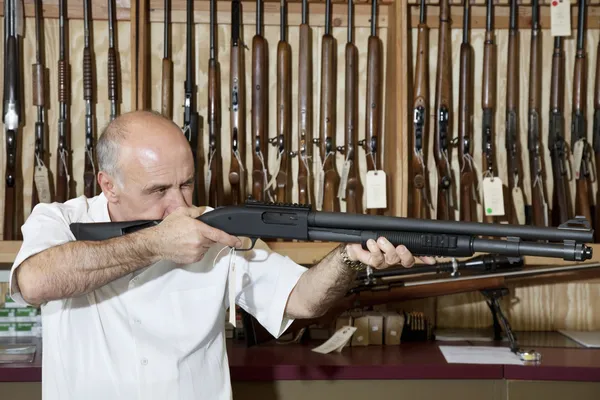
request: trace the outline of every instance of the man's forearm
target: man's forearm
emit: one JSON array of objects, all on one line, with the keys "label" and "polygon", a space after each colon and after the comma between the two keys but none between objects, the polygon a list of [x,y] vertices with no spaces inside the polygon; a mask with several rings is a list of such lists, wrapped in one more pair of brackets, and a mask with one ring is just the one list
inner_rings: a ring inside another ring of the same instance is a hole
[{"label": "man's forearm", "polygon": [[33,256],[23,262],[15,272],[13,291],[19,291],[27,303],[38,305],[53,300],[79,296],[90,292],[120,277],[158,261],[158,257],[152,250],[152,246],[145,231],[108,240],[96,242],[77,241],[68,243],[48,249]]},{"label": "man's forearm", "polygon": [[345,295],[358,274],[344,264],[341,253],[344,246],[340,246],[331,252],[322,260],[303,274],[290,295],[286,309],[286,315],[292,318],[302,319],[307,318],[312,318],[321,316],[341,298]]}]

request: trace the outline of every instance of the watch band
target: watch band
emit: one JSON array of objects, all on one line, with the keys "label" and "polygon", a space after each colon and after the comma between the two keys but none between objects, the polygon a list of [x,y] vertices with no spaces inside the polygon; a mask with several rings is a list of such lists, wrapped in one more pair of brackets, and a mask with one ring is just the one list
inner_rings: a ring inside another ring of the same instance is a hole
[{"label": "watch band", "polygon": [[346,248],[347,248],[346,245],[343,245],[341,253],[342,259],[345,265],[352,270],[358,272],[365,270],[368,266],[366,265],[360,261],[356,261],[350,260],[349,256],[348,256]]}]

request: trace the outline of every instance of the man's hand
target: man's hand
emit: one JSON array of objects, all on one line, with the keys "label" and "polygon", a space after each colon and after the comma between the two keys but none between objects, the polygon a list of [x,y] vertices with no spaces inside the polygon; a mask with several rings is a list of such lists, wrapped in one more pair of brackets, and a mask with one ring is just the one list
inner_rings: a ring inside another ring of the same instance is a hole
[{"label": "man's hand", "polygon": [[[351,261],[359,261],[376,269],[384,269],[394,265],[401,265],[408,268],[412,267],[415,263],[415,258],[409,250],[405,246],[401,245],[394,247],[385,237],[380,237],[377,242],[371,239],[367,241],[368,250],[364,250],[360,244],[352,244],[346,246],[346,252]],[[435,264],[435,260],[430,257],[420,257],[419,259],[428,264]]]},{"label": "man's hand", "polygon": [[158,256],[162,259],[168,259],[179,264],[188,264],[200,261],[210,247],[217,243],[232,247],[239,247],[243,244],[238,238],[206,224],[197,219],[201,214],[201,208],[195,207],[180,207],[169,215],[157,226],[147,230],[150,236],[150,242]]}]

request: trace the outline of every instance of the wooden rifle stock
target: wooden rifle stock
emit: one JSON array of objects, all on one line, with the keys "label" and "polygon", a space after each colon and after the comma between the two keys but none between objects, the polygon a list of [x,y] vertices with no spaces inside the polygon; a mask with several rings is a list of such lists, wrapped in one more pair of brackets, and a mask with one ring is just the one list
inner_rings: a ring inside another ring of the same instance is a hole
[{"label": "wooden rifle stock", "polygon": [[349,163],[348,172],[346,179],[345,193],[343,193],[346,203],[346,212],[353,213],[363,213],[362,200],[362,188],[358,168],[358,163],[356,157],[356,152],[358,141],[358,50],[352,39],[352,0],[348,0],[348,40],[345,51],[345,145],[338,147],[338,151],[346,155],[346,162]]},{"label": "wooden rifle stock", "polygon": [[69,64],[67,58],[66,48],[68,48],[67,41],[68,37],[66,19],[67,14],[66,5],[66,0],[59,0],[59,45],[60,49],[59,54],[58,69],[58,98],[59,104],[58,135],[57,179],[56,186],[56,195],[55,200],[61,203],[70,199],[70,183],[69,179],[71,167],[69,144],[70,134],[68,113],[70,89],[69,82],[70,84]]},{"label": "wooden rifle stock", "polygon": [[313,82],[312,57],[312,30],[307,22],[308,4],[308,0],[303,0],[302,17],[302,23],[299,28],[298,83],[298,138],[299,150],[298,154],[299,158],[298,169],[298,195],[300,204],[315,204],[313,185],[312,170],[311,166],[313,141],[313,127],[312,123],[313,113],[312,86]]},{"label": "wooden rifle stock", "polygon": [[161,110],[162,114],[169,119],[173,119],[173,63],[171,59],[170,44],[170,30],[171,26],[170,17],[171,9],[170,4],[170,0],[165,0],[164,3],[165,14],[164,31],[164,55],[162,61]]},{"label": "wooden rifle stock", "polygon": [[268,45],[266,40],[262,34],[261,17],[262,0],[257,0],[257,15],[256,34],[253,38],[252,45],[252,111],[251,124],[253,143],[252,195],[255,200],[264,201],[267,188],[268,178],[267,167],[268,159],[267,136],[268,108]]},{"label": "wooden rifle stock", "polygon": [[532,22],[530,55],[528,115],[528,143],[530,176],[532,199],[532,218],[534,226],[548,226],[548,218],[544,179],[543,158],[541,140],[541,103],[542,81],[542,53],[541,32],[539,22],[539,6],[536,0],[534,0],[532,6]]},{"label": "wooden rifle stock", "polygon": [[557,226],[568,221],[571,217],[571,207],[568,192],[568,180],[567,176],[570,170],[566,156],[566,145],[564,133],[564,95],[565,73],[565,63],[564,54],[561,37],[555,37],[555,41],[552,62],[551,86],[550,99],[550,115],[548,145],[551,158],[553,177],[553,207],[552,211],[553,225]]},{"label": "wooden rifle stock", "polygon": [[[492,24],[493,18],[493,0],[487,0],[487,23],[484,46],[483,68],[482,81],[482,96],[481,100],[483,112],[482,119],[482,159],[484,175],[494,177],[496,173],[495,171],[494,130],[494,120],[496,93],[496,73],[497,65],[496,48],[493,28]],[[488,216],[485,211],[487,207],[484,203],[483,221],[487,223],[493,223],[497,219],[493,216]]]},{"label": "wooden rifle stock", "polygon": [[285,28],[285,17],[286,11],[285,0],[281,0],[281,38],[277,47],[277,126],[278,136],[271,141],[273,145],[277,148],[277,152],[280,158],[279,168],[275,177],[275,186],[276,184],[275,197],[277,202],[291,202],[292,184],[291,145],[292,138],[291,133],[292,120],[291,111],[292,107],[291,88],[292,84],[291,63],[291,45],[286,41]]},{"label": "wooden rifle stock", "polygon": [[571,150],[576,154],[576,148],[578,144],[582,147],[582,155],[581,160],[574,159],[574,163],[580,163],[576,166],[576,194],[575,215],[580,216],[584,216],[588,221],[592,221],[591,212],[591,201],[590,197],[592,194],[590,189],[591,181],[591,172],[590,168],[591,162],[591,150],[587,138],[587,125],[585,112],[587,98],[586,94],[587,90],[586,68],[585,33],[585,0],[579,0],[579,15],[578,38],[577,49],[575,59],[573,83],[572,117],[571,134]]},{"label": "wooden rifle stock", "polygon": [[451,44],[450,19],[450,8],[448,0],[440,0],[440,20],[438,40],[435,110],[434,143],[434,156],[438,175],[437,196],[437,220],[450,220],[455,218],[451,216],[452,188],[452,179],[450,165],[450,151],[449,146],[452,133],[452,121],[451,114],[453,109],[452,102]]},{"label": "wooden rifle stock", "polygon": [[409,181],[409,202],[411,202],[410,217],[429,219],[430,215],[428,203],[429,183],[427,172],[427,159],[429,123],[429,29],[425,21],[425,0],[421,0],[421,16],[417,31],[417,57],[415,71],[413,117],[413,133],[411,146],[413,150],[410,154],[411,158],[411,169],[412,177]]},{"label": "wooden rifle stock", "polygon": [[526,220],[520,220],[519,216],[525,217],[525,211],[524,204],[516,204],[511,196],[517,192],[522,192],[522,174],[521,159],[519,141],[519,126],[518,119],[519,97],[519,36],[517,24],[517,0],[511,0],[510,9],[510,24],[508,50],[507,75],[507,91],[506,95],[505,144],[507,152],[508,185],[509,193],[506,210],[507,210],[508,220],[510,224],[525,224]]},{"label": "wooden rifle stock", "polygon": [[[594,94],[594,108],[593,143],[595,156],[596,178],[600,177],[600,41],[597,48],[595,87]],[[600,229],[600,190],[596,190],[594,229]],[[595,242],[600,242],[600,233],[595,233]]]},{"label": "wooden rifle stock", "polygon": [[334,37],[330,34],[330,14],[331,0],[327,0],[326,25],[325,33],[322,38],[321,91],[320,114],[320,137],[322,166],[324,173],[324,183],[322,188],[319,189],[323,191],[323,198],[322,211],[339,212],[340,206],[337,196],[338,188],[340,179],[336,169],[336,147],[335,143],[336,133],[335,125],[336,121],[336,46]]},{"label": "wooden rifle stock", "polygon": [[477,215],[474,196],[475,172],[473,166],[472,150],[473,132],[473,106],[474,102],[473,93],[474,89],[473,62],[473,50],[469,40],[469,14],[470,6],[467,0],[464,7],[463,40],[460,49],[459,108],[459,114],[458,118],[459,132],[459,164],[461,172],[460,177],[460,209],[459,213],[461,221],[473,222],[477,222]]},{"label": "wooden rifle stock", "polygon": [[230,54],[230,79],[229,83],[231,96],[230,101],[231,141],[232,145],[231,154],[231,162],[229,176],[229,180],[231,188],[231,203],[234,205],[243,204],[246,198],[245,150],[246,142],[246,123],[245,117],[246,103],[245,88],[244,49],[240,37],[242,5],[239,0],[232,1],[232,40]]},{"label": "wooden rifle stock", "polygon": [[210,11],[211,15],[210,20],[211,29],[210,38],[210,53],[208,73],[208,118],[209,140],[209,175],[208,206],[215,208],[223,205],[223,184],[222,161],[220,140],[221,138],[221,104],[220,81],[220,66],[216,58],[215,41],[216,7],[214,3],[217,0],[211,0],[210,5]]},{"label": "wooden rifle stock", "polygon": [[[377,0],[372,0],[371,27],[371,34],[368,39],[367,78],[367,83],[365,123],[365,138],[362,142],[367,156],[367,171],[382,169],[382,164],[380,158],[380,140],[382,136],[382,83],[383,71],[382,62],[383,48],[382,43],[376,32],[376,20]],[[378,215],[383,213],[383,208],[367,208],[366,213],[373,215]]]}]

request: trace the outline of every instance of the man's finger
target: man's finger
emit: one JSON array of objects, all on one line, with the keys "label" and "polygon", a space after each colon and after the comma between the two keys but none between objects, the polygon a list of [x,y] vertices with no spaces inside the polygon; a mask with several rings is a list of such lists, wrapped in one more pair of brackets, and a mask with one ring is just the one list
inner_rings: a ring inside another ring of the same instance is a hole
[{"label": "man's finger", "polygon": [[203,232],[204,236],[213,241],[231,247],[241,247],[241,240],[234,236],[228,234],[220,230],[211,227],[205,224],[206,228]]},{"label": "man's finger", "polygon": [[403,245],[399,245],[396,249],[399,256],[401,260],[401,263],[404,267],[409,268],[413,266],[415,262],[415,259],[411,252]]},{"label": "man's finger", "polygon": [[383,251],[386,264],[390,265],[394,265],[400,263],[401,259],[394,246],[385,238],[381,237],[378,241],[378,244],[381,250]]},{"label": "man's finger", "polygon": [[437,263],[436,262],[435,258],[427,256],[422,256],[418,258],[423,262],[429,265],[433,265]]},{"label": "man's finger", "polygon": [[200,216],[201,212],[200,208],[193,206],[189,207],[185,207],[181,206],[183,207],[179,207],[172,213],[180,213],[187,216],[192,218],[196,218]]},{"label": "man's finger", "polygon": [[376,242],[373,240],[369,240],[367,243],[367,247],[371,253],[364,253],[360,254],[365,256],[361,257],[360,261],[375,268],[377,268],[383,264],[384,260],[384,256]]}]

